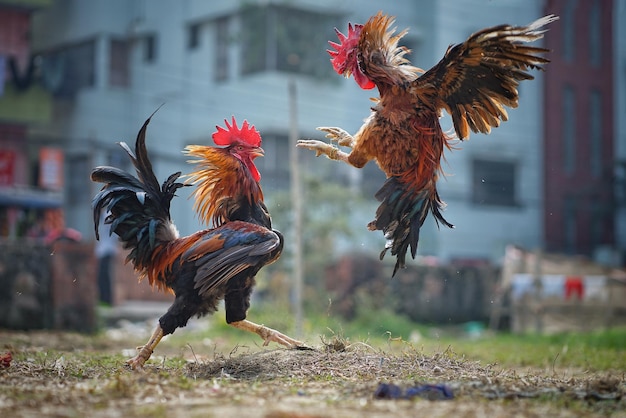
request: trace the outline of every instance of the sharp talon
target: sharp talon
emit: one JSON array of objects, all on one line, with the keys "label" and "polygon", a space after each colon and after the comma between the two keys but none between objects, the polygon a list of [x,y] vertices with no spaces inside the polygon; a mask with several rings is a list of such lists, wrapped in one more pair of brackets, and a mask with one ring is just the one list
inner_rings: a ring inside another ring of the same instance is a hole
[{"label": "sharp talon", "polygon": [[144,362],[136,358],[131,358],[125,362],[125,366],[131,369],[132,370],[143,370]]}]

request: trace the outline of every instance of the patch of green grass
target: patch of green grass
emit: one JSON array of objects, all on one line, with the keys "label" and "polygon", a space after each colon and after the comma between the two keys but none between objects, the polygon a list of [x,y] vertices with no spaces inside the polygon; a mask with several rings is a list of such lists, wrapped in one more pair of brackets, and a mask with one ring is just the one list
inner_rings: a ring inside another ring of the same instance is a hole
[{"label": "patch of green grass", "polygon": [[354,320],[343,323],[335,319],[337,329],[330,324],[327,328],[340,330],[342,334],[355,340],[387,341],[391,339],[399,339],[408,341],[415,332],[422,333],[427,327],[419,325],[404,316],[393,313],[391,310],[383,309],[379,310],[361,310]]},{"label": "patch of green grass", "polygon": [[480,337],[468,338],[467,334],[459,331],[459,327],[430,327],[412,322],[408,318],[396,314],[389,310],[372,310],[360,309],[354,321],[343,321],[339,318],[322,317],[308,318],[317,325],[317,332],[322,335],[336,334],[351,341],[364,341],[373,346],[389,348],[397,347],[406,348],[397,343],[389,344],[399,340],[409,345],[415,345],[427,354],[444,352],[449,348],[459,356],[486,364],[496,364],[506,367],[529,367],[549,369],[558,368],[575,368],[593,371],[614,370],[626,370],[626,327],[589,332],[565,333],[550,335],[530,334],[518,335],[507,333],[496,333],[484,332]]},{"label": "patch of green grass", "polygon": [[479,360],[487,364],[496,364],[508,367],[532,367],[549,369],[566,368],[577,368],[595,371],[610,370],[626,370],[626,358],[623,341],[626,337],[626,329],[613,329],[604,331],[597,331],[590,333],[566,333],[554,335],[544,335],[528,334],[524,335],[502,334],[490,335],[480,338],[471,340],[467,339],[445,337],[438,340],[426,340],[422,343],[431,350],[447,345],[452,346],[457,353],[470,359]]}]

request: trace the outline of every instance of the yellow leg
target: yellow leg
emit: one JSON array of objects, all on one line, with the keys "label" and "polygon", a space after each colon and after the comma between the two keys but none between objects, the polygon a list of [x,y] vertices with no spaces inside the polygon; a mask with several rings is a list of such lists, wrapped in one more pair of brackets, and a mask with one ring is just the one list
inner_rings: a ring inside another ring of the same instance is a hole
[{"label": "yellow leg", "polygon": [[303,343],[297,340],[291,338],[273,329],[267,327],[263,325],[259,325],[247,320],[230,323],[230,325],[236,328],[258,334],[264,341],[264,346],[267,346],[271,342],[275,342],[290,348],[309,348]]},{"label": "yellow leg", "polygon": [[126,362],[133,370],[142,368],[145,362],[149,359],[155,348],[164,336],[164,333],[159,324],[154,331],[147,344],[141,347],[138,347],[139,352],[136,356],[130,359]]}]

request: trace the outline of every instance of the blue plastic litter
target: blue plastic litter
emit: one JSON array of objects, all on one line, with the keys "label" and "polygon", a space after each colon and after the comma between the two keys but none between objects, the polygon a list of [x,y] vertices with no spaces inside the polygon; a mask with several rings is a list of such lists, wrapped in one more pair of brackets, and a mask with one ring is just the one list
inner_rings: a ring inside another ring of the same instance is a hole
[{"label": "blue plastic litter", "polygon": [[380,383],[373,396],[377,399],[410,399],[416,396],[431,400],[447,400],[455,398],[452,391],[448,386],[441,384],[427,384],[410,387],[403,391],[398,385],[385,383]]}]

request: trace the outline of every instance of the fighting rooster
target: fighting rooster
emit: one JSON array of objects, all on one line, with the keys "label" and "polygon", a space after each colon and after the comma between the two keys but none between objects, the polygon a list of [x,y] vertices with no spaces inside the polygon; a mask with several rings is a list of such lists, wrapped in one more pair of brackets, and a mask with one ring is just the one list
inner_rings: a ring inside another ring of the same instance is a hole
[{"label": "fighting rooster", "polygon": [[[225,300],[226,322],[235,327],[254,332],[263,338],[265,345],[273,341],[289,347],[304,347],[303,343],[264,326],[256,324],[245,319],[256,274],[262,267],[275,261],[281,254],[283,247],[283,236],[271,227],[271,219],[263,200],[263,194],[259,184],[260,175],[254,163],[255,158],[263,155],[260,134],[246,120],[240,129],[233,117],[231,126],[226,120],[226,129],[219,127],[212,137],[218,147],[191,145],[186,148],[186,154],[196,159],[191,161],[198,168],[190,174],[186,184],[177,182],[181,172],[173,173],[160,187],[153,170],[147,152],[145,140],[149,117],[138,134],[134,153],[125,142],[120,144],[128,154],[136,169],[137,177],[117,168],[104,166],[92,170],[91,180],[105,184],[93,201],[95,229],[98,238],[98,224],[102,210],[108,211],[105,220],[129,252],[127,261],[131,261],[142,278],[147,277],[150,284],[161,290],[171,290],[175,295],[174,302],[166,313],[159,319],[159,323],[146,345],[139,348],[138,354],[126,362],[134,369],[143,367],[162,337],[172,333],[179,327],[184,327],[193,315],[201,316],[215,312],[220,301]],[[187,184],[198,184],[194,194],[196,211],[203,222],[214,227],[180,238],[170,216],[170,203],[177,190]]]},{"label": "fighting rooster", "polygon": [[299,140],[298,146],[316,151],[316,155],[326,154],[330,159],[343,161],[359,169],[374,159],[388,178],[375,196],[380,203],[375,218],[367,227],[371,230],[382,230],[387,241],[380,258],[390,249],[397,258],[393,274],[404,265],[409,246],[415,259],[421,227],[430,211],[438,224],[453,227],[441,214],[444,204],[437,191],[436,184],[441,169],[440,162],[445,147],[450,149],[453,137],[445,134],[438,120],[443,109],[451,115],[456,135],[461,140],[469,138],[469,131],[487,133],[508,118],[505,106],[515,108],[518,104],[518,85],[520,81],[534,79],[527,70],[540,68],[550,60],[540,56],[548,50],[525,44],[542,38],[544,26],[558,18],[554,16],[546,16],[526,26],[501,25],[482,30],[472,35],[463,43],[449,47],[442,60],[425,73],[412,65],[405,56],[408,50],[397,44],[408,30],[395,34],[394,18],[378,12],[364,24],[349,25],[347,36],[336,30],[340,43],[330,42],[331,63],[336,72],[348,78],[351,74],[362,89],[377,87],[380,95],[365,122],[354,136],[338,127],[318,127],[339,145],[353,148],[348,154],[331,144],[315,140]]}]

